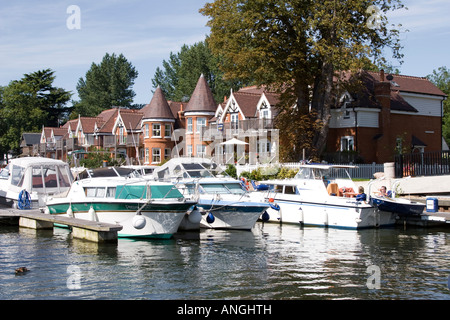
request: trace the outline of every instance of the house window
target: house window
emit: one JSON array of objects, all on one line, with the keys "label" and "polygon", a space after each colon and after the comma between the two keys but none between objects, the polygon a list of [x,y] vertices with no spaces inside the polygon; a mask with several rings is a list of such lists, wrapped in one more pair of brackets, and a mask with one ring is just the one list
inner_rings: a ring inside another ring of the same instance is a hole
[{"label": "house window", "polygon": [[161,161],[161,149],[159,148],[152,148],[152,163],[160,163]]},{"label": "house window", "polygon": [[148,138],[149,136],[149,125],[147,124],[145,124],[144,129],[145,138]]},{"label": "house window", "polygon": [[196,156],[199,157],[204,157],[205,155],[206,150],[205,145],[197,145]]},{"label": "house window", "polygon": [[171,134],[171,125],[167,124],[165,124],[165,135],[164,133],[165,138],[170,138]]},{"label": "house window", "polygon": [[187,133],[192,133],[193,131],[193,122],[192,118],[187,118]]},{"label": "house window", "polygon": [[152,136],[155,137],[161,137],[161,125],[159,124],[153,124],[152,129]]},{"label": "house window", "polygon": [[200,128],[205,127],[206,127],[206,118],[202,117],[198,118],[197,117],[196,132],[199,133],[200,133],[202,129]]},{"label": "house window", "polygon": [[187,145],[187,156],[191,157],[193,152],[192,145]]},{"label": "house window", "polygon": [[233,132],[237,132],[239,128],[239,117],[238,113],[235,113],[230,115],[231,127],[231,128]]},{"label": "house window", "polygon": [[148,165],[149,161],[149,148],[145,148],[145,161],[144,159],[145,163],[147,163]]},{"label": "house window", "polygon": [[354,137],[352,136],[343,136],[345,137],[341,137],[341,142],[340,151],[354,151]]},{"label": "house window", "polygon": [[261,110],[260,113],[260,119],[270,119],[270,115],[269,110],[265,109],[263,110]]},{"label": "house window", "polygon": [[171,155],[171,149],[169,148],[165,148],[164,151],[164,157],[165,161],[166,159],[170,159]]},{"label": "house window", "polygon": [[126,142],[124,132],[124,127],[120,126],[119,129],[119,143],[120,145],[124,145]]}]

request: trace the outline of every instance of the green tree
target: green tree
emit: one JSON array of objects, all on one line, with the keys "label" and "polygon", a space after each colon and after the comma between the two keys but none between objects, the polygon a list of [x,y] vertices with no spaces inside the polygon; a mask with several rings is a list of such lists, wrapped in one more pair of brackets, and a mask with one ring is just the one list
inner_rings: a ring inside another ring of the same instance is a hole
[{"label": "green tree", "polygon": [[[316,159],[325,146],[333,97],[342,79],[337,76],[339,71],[355,71],[365,66],[370,58],[376,66],[387,62],[382,54],[384,49],[392,48],[393,57],[400,60],[402,56],[398,29],[389,29],[385,15],[387,11],[403,7],[400,0],[349,0],[345,1],[329,0],[291,0],[287,1],[275,0],[218,0],[206,4],[199,12],[209,17],[208,26],[212,29],[208,42],[213,54],[220,54],[222,58],[222,68],[227,78],[234,78],[244,81],[252,79],[258,85],[265,85],[281,94],[279,126],[284,128],[289,136],[296,137],[300,134],[305,133],[302,139],[298,139],[285,154],[298,160],[304,147],[308,157]],[[285,141],[293,141],[286,136]]]},{"label": "green tree", "polygon": [[74,109],[70,118],[75,118],[80,114],[83,116],[97,116],[100,112],[113,106],[129,107],[132,104],[135,93],[132,89],[134,82],[138,75],[138,73],[134,66],[121,54],[119,55],[106,53],[100,64],[92,63],[91,67],[87,72],[85,78],[80,78],[77,84],[77,89],[80,100],[74,102]]},{"label": "green tree", "polygon": [[219,69],[220,61],[220,56],[213,55],[207,45],[207,41],[203,41],[190,46],[184,44],[178,54],[170,53],[168,61],[164,60],[162,64],[162,69],[158,67],[152,80],[153,87],[155,88],[159,85],[163,91],[168,100],[177,101],[188,101],[195,88],[201,74],[203,74],[209,85],[216,101],[218,102],[223,101],[223,97],[229,94],[230,89],[238,89],[242,84],[236,81],[224,79],[223,72]]},{"label": "green tree", "polygon": [[70,98],[71,93],[61,88],[57,88],[52,85],[55,78],[53,70],[47,69],[24,75],[21,80],[15,80],[10,82],[8,86],[4,87],[0,90],[0,143],[3,153],[10,150],[19,151],[21,137],[23,132],[39,132],[43,125],[48,126],[57,126],[67,115],[68,109],[65,105]]},{"label": "green tree", "polygon": [[[438,68],[438,70],[433,70],[433,73],[426,77],[432,82],[442,91],[446,94],[450,96],[450,71],[447,67],[443,66]],[[443,136],[447,143],[450,144],[450,101],[448,98],[443,102],[444,106],[443,125],[442,129],[443,131]]]}]

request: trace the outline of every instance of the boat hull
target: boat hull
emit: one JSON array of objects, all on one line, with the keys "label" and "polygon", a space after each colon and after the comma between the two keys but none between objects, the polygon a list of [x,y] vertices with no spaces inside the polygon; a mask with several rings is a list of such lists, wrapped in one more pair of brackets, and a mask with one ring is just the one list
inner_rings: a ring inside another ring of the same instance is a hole
[{"label": "boat hull", "polygon": [[268,222],[272,222],[298,224],[308,226],[315,226],[336,228],[345,229],[354,229],[395,226],[395,214],[378,210],[378,209],[368,205],[358,204],[352,206],[350,205],[330,204],[316,202],[296,201],[290,200],[276,199],[275,203],[279,206],[280,210],[270,208],[267,212],[269,216]]},{"label": "boat hull", "polygon": [[371,202],[381,210],[396,213],[400,215],[419,215],[423,213],[426,205],[421,203],[414,202],[410,202],[406,200],[403,201],[394,199],[380,198],[372,197]]},{"label": "boat hull", "polygon": [[[261,214],[269,208],[268,204],[263,203],[249,202],[221,201],[204,200],[200,199],[197,205],[202,211],[202,219],[200,223],[200,228],[225,229],[229,229],[248,230],[252,229]],[[210,212],[214,217],[213,222],[208,217]]]},{"label": "boat hull", "polygon": [[155,238],[162,239],[171,238],[174,233],[177,232],[179,226],[186,213],[193,204],[186,202],[181,203],[147,204],[140,213],[142,219],[146,220],[136,229],[136,211],[143,205],[135,202],[93,202],[91,203],[79,202],[52,204],[48,204],[47,207],[50,214],[61,214],[67,216],[71,214],[67,212],[70,206],[73,213],[73,217],[81,219],[97,221],[114,224],[119,224],[123,226],[122,230],[118,232],[118,237],[135,238]]}]

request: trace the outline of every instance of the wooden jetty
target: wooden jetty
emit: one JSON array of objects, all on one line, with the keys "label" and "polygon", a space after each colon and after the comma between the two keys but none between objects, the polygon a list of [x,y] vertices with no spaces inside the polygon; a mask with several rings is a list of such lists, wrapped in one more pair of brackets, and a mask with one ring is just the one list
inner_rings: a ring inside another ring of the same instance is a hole
[{"label": "wooden jetty", "polygon": [[53,229],[55,224],[70,226],[72,230],[72,236],[75,238],[83,239],[96,242],[104,242],[117,241],[118,237],[118,231],[122,230],[123,226],[119,225],[80,219],[72,218],[59,215],[54,215],[42,213],[40,209],[26,210],[21,210],[6,208],[0,208],[0,219],[6,219],[10,221],[16,221],[20,227],[35,229]]}]

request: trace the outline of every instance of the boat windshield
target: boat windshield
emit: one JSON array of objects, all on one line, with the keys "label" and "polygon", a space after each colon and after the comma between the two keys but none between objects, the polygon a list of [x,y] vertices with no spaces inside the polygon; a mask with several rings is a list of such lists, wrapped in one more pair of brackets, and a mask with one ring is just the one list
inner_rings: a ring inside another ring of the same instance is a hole
[{"label": "boat windshield", "polygon": [[215,176],[205,167],[202,164],[198,163],[182,163],[184,164],[177,165],[174,169],[174,173],[177,177],[178,176],[182,174],[183,178],[210,178]]},{"label": "boat windshield", "polygon": [[116,189],[116,193],[115,198],[118,199],[170,199],[177,198],[175,199],[183,198],[183,196],[180,192],[175,186],[171,185],[150,185],[148,189],[148,185],[118,185]]},{"label": "boat windshield", "polygon": [[332,179],[351,179],[349,174],[347,168],[341,167],[326,167],[322,168],[314,167],[302,167],[298,172],[295,177],[296,179],[317,180],[322,180],[324,181]]},{"label": "boat windshield", "polygon": [[240,183],[236,182],[238,183],[229,183],[221,184],[223,183],[207,184],[200,184],[200,185],[205,193],[212,194],[236,194],[240,195],[245,193],[240,184]]}]

